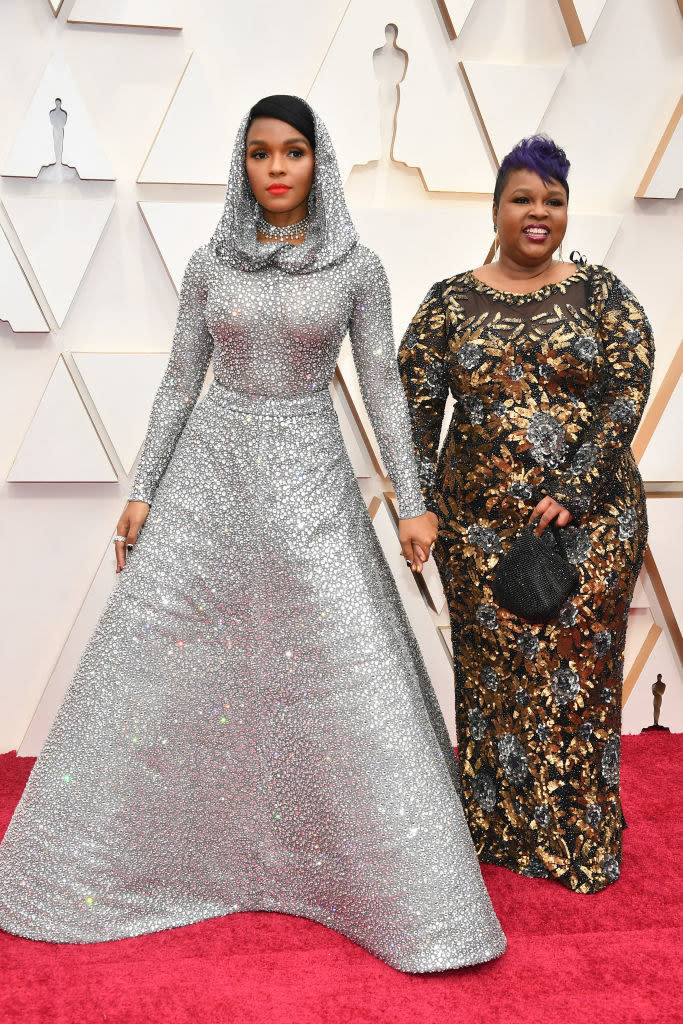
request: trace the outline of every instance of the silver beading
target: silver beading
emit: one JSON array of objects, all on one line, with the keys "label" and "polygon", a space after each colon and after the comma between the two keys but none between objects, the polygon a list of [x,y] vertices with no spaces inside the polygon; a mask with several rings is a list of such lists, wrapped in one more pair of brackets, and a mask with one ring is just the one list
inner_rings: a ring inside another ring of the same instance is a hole
[{"label": "silver beading", "polygon": [[300,238],[306,235],[310,222],[308,214],[302,219],[292,224],[280,226],[272,224],[265,219],[262,214],[258,214],[256,224],[258,233],[262,235],[269,241],[286,241],[291,239]]}]

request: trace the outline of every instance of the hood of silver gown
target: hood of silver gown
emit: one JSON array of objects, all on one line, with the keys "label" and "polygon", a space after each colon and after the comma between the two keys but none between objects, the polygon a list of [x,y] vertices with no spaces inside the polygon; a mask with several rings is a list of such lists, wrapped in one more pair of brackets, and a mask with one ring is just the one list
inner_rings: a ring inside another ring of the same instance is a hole
[{"label": "hood of silver gown", "polygon": [[217,257],[242,270],[256,271],[268,266],[275,266],[289,273],[312,272],[338,263],[357,245],[358,237],[347,207],[336,157],[328,131],[317,113],[309,106],[315,122],[315,153],[314,176],[308,204],[309,226],[305,240],[298,246],[283,241],[258,243],[256,224],[260,208],[253,195],[245,169],[245,158],[248,115],[241,122],[234,145],[223,214],[209,244],[210,249]]}]

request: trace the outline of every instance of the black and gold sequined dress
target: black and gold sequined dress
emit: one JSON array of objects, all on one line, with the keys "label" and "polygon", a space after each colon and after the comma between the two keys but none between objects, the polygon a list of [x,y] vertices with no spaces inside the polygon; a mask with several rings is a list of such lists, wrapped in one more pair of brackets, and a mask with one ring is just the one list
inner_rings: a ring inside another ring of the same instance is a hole
[{"label": "black and gold sequined dress", "polygon": [[[441,521],[436,557],[450,608],[454,654],[459,757],[467,818],[480,859],[534,877],[554,877],[573,890],[593,894],[617,879],[620,873],[622,818],[619,789],[621,690],[627,617],[646,542],[647,524],[643,485],[629,447],[648,395],[654,345],[648,320],[630,290],[605,268],[587,265],[559,283],[529,294],[501,293],[466,272],[432,286],[402,341],[399,358],[409,402],[425,500]],[[533,626],[496,605],[491,589],[492,570],[527,522],[534,505],[549,494],[574,514],[565,534],[569,557],[580,570],[581,588],[555,621]],[[454,413],[440,455],[437,450],[448,391],[455,399]]]}]

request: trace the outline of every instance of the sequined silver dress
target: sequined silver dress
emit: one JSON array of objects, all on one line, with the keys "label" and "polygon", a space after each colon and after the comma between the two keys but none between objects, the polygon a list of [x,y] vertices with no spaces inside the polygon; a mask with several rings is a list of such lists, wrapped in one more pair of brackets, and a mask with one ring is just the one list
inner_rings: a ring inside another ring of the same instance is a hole
[{"label": "sequined silver dress", "polygon": [[[325,126],[316,118],[316,168],[310,206],[312,225],[303,246],[256,242],[254,204],[243,172],[245,125],[238,134],[223,217],[211,241],[191,257],[182,287],[178,320],[170,361],[156,398],[131,497],[152,503],[146,524],[86,650],[0,849],[0,928],[29,938],[81,943],[138,935],[240,911],[278,911],[307,917],[337,929],[400,970],[424,972],[477,963],[501,955],[506,943],[485,889],[456,789],[457,767],[432,688],[348,460],[328,390],[342,338],[349,328],[365,401],[404,516],[419,515],[424,506],[416,474],[407,409],[395,362],[387,283],[379,260],[357,242]],[[196,402],[213,354],[215,381],[202,401]]]}]

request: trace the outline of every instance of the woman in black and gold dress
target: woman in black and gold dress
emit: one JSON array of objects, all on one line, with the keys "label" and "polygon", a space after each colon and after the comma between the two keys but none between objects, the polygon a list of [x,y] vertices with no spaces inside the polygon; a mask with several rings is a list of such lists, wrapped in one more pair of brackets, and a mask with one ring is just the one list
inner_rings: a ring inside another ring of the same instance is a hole
[{"label": "woman in black and gold dress", "polygon": [[[645,494],[630,448],[649,391],[653,346],[649,320],[630,290],[603,266],[577,266],[552,259],[567,227],[567,156],[550,140],[540,136],[521,142],[504,160],[495,186],[493,216],[500,245],[495,262],[433,285],[402,341],[399,358],[410,407],[425,499],[440,525],[435,553],[451,611],[459,754],[468,821],[480,859],[532,877],[553,877],[572,890],[594,894],[616,880],[620,874],[622,818],[619,790],[621,689],[627,617],[647,538]],[[540,516],[539,533],[551,522],[563,529],[569,558],[580,569],[580,589],[555,620],[534,625],[497,606],[491,591],[492,571],[526,524]],[[456,398],[453,416],[440,456],[437,450],[448,391]]]}]

